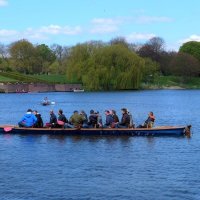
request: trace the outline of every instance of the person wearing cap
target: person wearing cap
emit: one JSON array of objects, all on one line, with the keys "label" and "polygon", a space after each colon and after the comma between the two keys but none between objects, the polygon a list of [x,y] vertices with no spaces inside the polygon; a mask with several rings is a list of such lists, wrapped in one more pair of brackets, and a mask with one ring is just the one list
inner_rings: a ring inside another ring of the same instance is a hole
[{"label": "person wearing cap", "polygon": [[70,117],[69,122],[70,123],[67,123],[66,127],[71,128],[78,128],[82,126],[83,122],[84,119],[82,115],[79,114],[77,110],[76,110],[72,113],[74,114]]},{"label": "person wearing cap", "polygon": [[31,109],[28,109],[26,113],[18,123],[19,127],[28,127],[26,128],[31,127],[33,127],[36,122],[37,122],[37,119],[35,115],[33,114]]},{"label": "person wearing cap", "polygon": [[121,122],[117,123],[116,126],[118,128],[129,128],[130,121],[130,117],[127,112],[127,109],[126,108],[122,108],[121,111],[122,111],[122,115]]},{"label": "person wearing cap", "polygon": [[34,128],[42,128],[43,126],[43,121],[40,113],[36,110],[34,110],[33,113],[36,117],[37,118],[37,122],[34,124]]},{"label": "person wearing cap", "polygon": [[114,122],[114,119],[111,112],[109,110],[105,110],[106,120],[106,122],[103,127],[106,128],[110,128],[111,127],[113,122]]}]

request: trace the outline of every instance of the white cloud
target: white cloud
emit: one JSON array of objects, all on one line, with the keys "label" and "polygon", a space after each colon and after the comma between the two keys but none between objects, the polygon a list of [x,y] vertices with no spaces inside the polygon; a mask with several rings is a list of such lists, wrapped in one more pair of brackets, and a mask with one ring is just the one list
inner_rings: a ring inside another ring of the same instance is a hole
[{"label": "white cloud", "polygon": [[9,5],[8,4],[7,0],[0,0],[0,7],[3,6]]},{"label": "white cloud", "polygon": [[48,40],[48,36],[39,32],[40,31],[35,30],[31,28],[29,28],[27,29],[21,33],[22,37],[29,40],[29,39],[32,40]]},{"label": "white cloud", "polygon": [[135,17],[135,22],[138,23],[145,24],[150,23],[165,22],[171,22],[172,20],[173,19],[168,17],[164,17],[160,16],[162,17],[150,16],[140,16],[136,18]]},{"label": "white cloud", "polygon": [[80,33],[81,32],[81,28],[79,26],[73,27],[66,26],[62,27],[57,25],[51,25],[49,26],[44,26],[37,29],[29,28],[23,31],[10,30],[4,29],[0,29],[0,35],[1,41],[7,42],[11,42],[16,41],[20,39],[24,38],[29,40],[38,42],[39,41],[49,40],[52,35],[76,35]]},{"label": "white cloud", "polygon": [[50,26],[45,26],[41,27],[38,31],[41,33],[51,34],[55,35],[59,34],[70,35],[76,35],[80,33],[81,32],[81,28],[82,27],[78,26],[73,27],[67,26],[62,27],[58,25],[48,25]]},{"label": "white cloud", "polygon": [[1,42],[12,42],[16,40],[16,38],[17,40],[19,35],[20,35],[18,31],[14,30],[0,29],[0,34]]},{"label": "white cloud", "polygon": [[18,32],[14,30],[12,30],[0,29],[0,37],[8,37],[16,35]]},{"label": "white cloud", "polygon": [[196,41],[200,42],[200,35],[192,34],[194,35],[192,35],[187,38],[181,40],[178,42],[182,44],[183,43],[185,43],[191,41]]},{"label": "white cloud", "polygon": [[151,33],[133,33],[131,34],[126,36],[126,40],[129,42],[131,42],[142,41],[152,39],[150,38],[157,36],[155,34]]},{"label": "white cloud", "polygon": [[101,33],[99,34],[107,33],[111,33],[115,32],[119,30],[119,25],[122,24],[123,20],[122,19],[118,19],[104,18],[96,18],[92,20],[92,24],[93,26],[90,32],[93,33]]}]

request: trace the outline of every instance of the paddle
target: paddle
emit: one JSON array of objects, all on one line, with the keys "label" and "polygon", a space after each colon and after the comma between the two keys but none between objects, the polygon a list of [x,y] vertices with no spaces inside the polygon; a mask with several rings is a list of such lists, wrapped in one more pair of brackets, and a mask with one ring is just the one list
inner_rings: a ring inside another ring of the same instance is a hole
[{"label": "paddle", "polygon": [[14,128],[11,127],[4,127],[4,131],[7,132],[13,131],[11,130]]}]

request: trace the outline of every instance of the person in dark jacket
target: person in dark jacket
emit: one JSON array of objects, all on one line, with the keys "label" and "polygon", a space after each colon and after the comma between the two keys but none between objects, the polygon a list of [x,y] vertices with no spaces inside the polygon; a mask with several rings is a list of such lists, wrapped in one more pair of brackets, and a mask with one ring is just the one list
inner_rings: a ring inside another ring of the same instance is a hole
[{"label": "person in dark jacket", "polygon": [[115,123],[118,123],[119,121],[118,115],[117,115],[115,110],[112,110],[112,115]]},{"label": "person in dark jacket", "polygon": [[43,121],[40,113],[39,113],[35,110],[34,112],[33,110],[33,114],[36,116],[37,120],[37,121],[34,125],[35,128],[42,128],[43,126]]},{"label": "person in dark jacket", "polygon": [[66,123],[68,123],[68,121],[64,114],[63,115],[63,110],[60,109],[58,112],[58,124],[59,122],[59,121],[64,123],[62,124],[64,125]]},{"label": "person in dark jacket", "polygon": [[49,120],[50,127],[55,128],[57,125],[57,119],[56,115],[55,115],[53,110],[51,110],[50,113],[50,122]]},{"label": "person in dark jacket", "polygon": [[19,122],[19,124],[18,122],[19,127],[33,127],[34,125],[37,121],[37,119],[35,115],[33,114],[31,109],[28,109],[26,113]]},{"label": "person in dark jacket", "polygon": [[91,128],[97,127],[97,122],[98,124],[97,120],[98,122],[98,116],[99,115],[95,114],[94,110],[90,110],[90,113],[88,123],[88,127]]},{"label": "person in dark jacket", "polygon": [[106,122],[103,127],[106,128],[110,128],[111,127],[113,122],[114,122],[114,119],[111,112],[107,110],[105,110],[106,120]]},{"label": "person in dark jacket", "polygon": [[122,111],[122,115],[121,122],[117,123],[116,126],[118,128],[129,128],[130,121],[130,117],[127,112],[127,109],[126,108],[122,108],[121,111]]}]

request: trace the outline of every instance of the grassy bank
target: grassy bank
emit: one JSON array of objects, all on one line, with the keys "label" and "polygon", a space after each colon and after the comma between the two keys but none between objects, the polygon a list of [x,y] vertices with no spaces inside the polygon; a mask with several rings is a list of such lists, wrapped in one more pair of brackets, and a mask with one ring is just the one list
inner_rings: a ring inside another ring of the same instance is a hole
[{"label": "grassy bank", "polygon": [[19,80],[11,78],[3,76],[0,75],[0,82],[3,83],[9,83],[7,82],[14,83],[18,81]]},{"label": "grassy bank", "polygon": [[199,77],[191,78],[187,78],[172,76],[157,76],[159,77],[155,77],[154,81],[150,83],[143,83],[142,86],[143,89],[163,89],[167,88],[172,89],[200,89],[200,79]]},{"label": "grassy bank", "polygon": [[66,75],[55,75],[57,74],[49,75],[29,75],[12,72],[0,72],[0,82],[5,83],[13,83],[18,82],[35,83],[33,82],[41,83],[45,83],[49,84],[53,83],[53,84],[57,83],[59,84],[72,83],[67,80]]},{"label": "grassy bank", "polygon": [[[172,76],[156,76],[153,82],[146,82],[142,83],[141,88],[142,89],[200,89],[200,79],[199,77],[193,78],[187,78]],[[61,84],[73,83],[68,81],[66,75],[59,75],[55,74],[49,75],[27,75],[11,72],[12,73],[6,72],[0,72],[0,82],[4,83],[27,82],[27,83],[34,82],[47,83],[52,84],[50,83],[56,84],[54,83]]]},{"label": "grassy bank", "polygon": [[32,78],[35,78],[40,79],[44,81],[46,81],[50,83],[56,83],[60,84],[71,83],[73,82],[69,82],[67,79],[66,75],[62,75],[53,74],[49,75],[31,75]]}]

